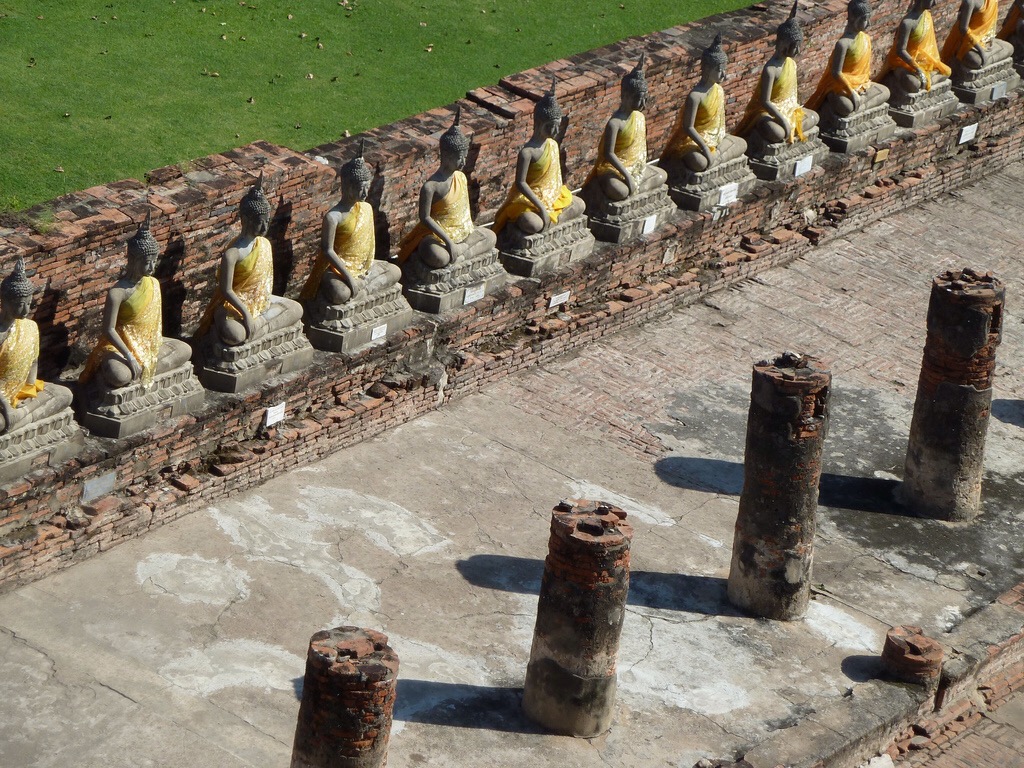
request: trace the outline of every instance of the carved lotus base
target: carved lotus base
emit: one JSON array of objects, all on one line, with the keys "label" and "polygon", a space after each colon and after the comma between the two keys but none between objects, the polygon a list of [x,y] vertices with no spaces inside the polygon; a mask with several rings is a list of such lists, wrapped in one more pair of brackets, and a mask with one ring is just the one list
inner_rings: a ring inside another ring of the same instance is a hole
[{"label": "carved lotus base", "polygon": [[[74,413],[70,405],[55,413],[41,419],[20,425],[0,436],[0,483],[6,483],[17,479],[34,467],[44,465],[55,466],[73,456],[84,444],[82,432],[74,418]],[[46,383],[44,391],[51,390],[51,395],[58,395],[52,390],[60,390],[60,397],[67,402],[71,402],[71,391],[53,383]]]},{"label": "carved lotus base", "polygon": [[303,333],[303,327],[299,321],[290,326],[265,333],[256,339],[237,346],[224,346],[209,336],[201,343],[202,353],[202,363],[198,370],[199,378],[205,387],[214,391],[237,393],[253,387],[272,377],[293,372],[311,364],[314,350]]},{"label": "carved lotus base", "polygon": [[784,142],[762,144],[757,148],[753,142],[749,145],[747,154],[750,167],[757,178],[766,181],[788,181],[807,172],[827,156],[829,151],[819,137],[819,130],[817,126],[805,132],[805,142],[795,141],[791,144]]},{"label": "carved lotus base", "polygon": [[679,208],[701,212],[723,204],[723,190],[727,201],[729,197],[740,198],[748,192],[758,180],[750,168],[746,154],[699,173],[688,172],[682,179],[672,181],[670,193],[673,200]]},{"label": "carved lotus base", "polygon": [[871,145],[889,139],[895,132],[897,124],[889,114],[889,104],[883,103],[869,109],[860,110],[846,117],[822,114],[820,138],[833,152],[850,153],[860,151]]},{"label": "carved lotus base", "polygon": [[186,361],[183,365],[155,376],[149,387],[144,388],[140,381],[119,389],[109,390],[96,383],[85,393],[86,402],[81,415],[81,423],[93,433],[101,437],[122,438],[140,432],[164,420],[179,417],[199,409],[203,404],[205,393],[194,373],[191,362]]},{"label": "carved lotus base", "polygon": [[583,258],[592,252],[596,239],[588,228],[588,218],[581,215],[568,221],[562,220],[545,231],[531,235],[523,235],[518,228],[510,224],[499,234],[498,243],[502,263],[507,271],[518,276],[531,277],[548,272]]},{"label": "carved lotus base", "polygon": [[898,90],[895,78],[888,78],[887,83],[890,88],[889,114],[899,127],[914,128],[932,124],[955,111],[960,104],[951,89],[951,83],[948,79],[934,80],[930,91],[922,90],[915,93],[905,93]]},{"label": "carved lotus base", "polygon": [[306,335],[314,348],[331,352],[350,353],[372,342],[383,341],[387,336],[406,327],[412,318],[414,312],[407,300],[403,297],[401,285],[395,285],[375,293],[365,293],[343,305],[333,305],[322,307],[317,314],[323,318],[319,322],[306,325]]},{"label": "carved lotus base", "polygon": [[[1012,58],[1008,57],[975,70],[968,69],[958,66],[954,67],[952,78],[952,91],[960,102],[967,104],[983,103],[1000,98],[1019,86],[1020,76],[1015,69]],[[997,39],[996,43],[1004,42]]]},{"label": "carved lotus base", "polygon": [[461,258],[452,264],[440,269],[431,269],[420,262],[415,256],[406,262],[403,272],[404,295],[412,308],[419,311],[435,314],[463,306],[495,291],[505,283],[507,274],[499,262],[497,249],[492,248],[479,255]]},{"label": "carved lotus base", "polygon": [[598,185],[594,184],[583,192],[582,196],[586,204],[590,230],[597,239],[604,242],[619,243],[625,242],[643,234],[649,234],[659,227],[673,211],[674,207],[668,195],[667,185],[630,197],[622,201],[612,201],[601,195]]}]

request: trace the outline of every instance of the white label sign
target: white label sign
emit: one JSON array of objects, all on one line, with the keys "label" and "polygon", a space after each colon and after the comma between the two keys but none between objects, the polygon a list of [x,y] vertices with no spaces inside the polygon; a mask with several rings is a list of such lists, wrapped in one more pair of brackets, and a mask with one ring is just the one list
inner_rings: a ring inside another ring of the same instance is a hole
[{"label": "white label sign", "polygon": [[720,191],[719,205],[727,205],[734,202],[738,199],[738,194],[739,184],[734,182],[723,186]]},{"label": "white label sign", "polygon": [[468,305],[477,301],[483,298],[485,294],[485,285],[482,283],[474,286],[468,287],[465,291],[463,304]]},{"label": "white label sign", "polygon": [[1001,81],[993,86],[991,94],[991,99],[994,100],[1004,97],[1007,92],[1007,81]]},{"label": "white label sign", "polygon": [[963,144],[972,140],[976,137],[979,125],[977,122],[963,127],[959,134],[958,143]]},{"label": "white label sign", "polygon": [[807,173],[812,169],[814,161],[813,155],[808,155],[796,161],[794,172],[795,177],[801,176]]},{"label": "white label sign", "polygon": [[117,475],[116,470],[95,477],[85,481],[83,486],[81,502],[86,503],[100,497],[110,494],[115,489]]},{"label": "white label sign", "polygon": [[657,214],[652,214],[645,219],[643,225],[641,232],[643,235],[649,234],[655,230],[657,222]]},{"label": "white label sign", "polygon": [[371,340],[373,341],[378,340],[385,337],[387,332],[387,324],[385,324],[374,327],[371,332]]},{"label": "white label sign", "polygon": [[548,307],[551,308],[564,304],[569,300],[571,292],[569,291],[564,291],[564,292],[554,295],[549,299]]},{"label": "white label sign", "polygon": [[282,402],[278,404],[270,407],[266,410],[265,426],[268,427],[280,422],[284,419],[286,402]]}]

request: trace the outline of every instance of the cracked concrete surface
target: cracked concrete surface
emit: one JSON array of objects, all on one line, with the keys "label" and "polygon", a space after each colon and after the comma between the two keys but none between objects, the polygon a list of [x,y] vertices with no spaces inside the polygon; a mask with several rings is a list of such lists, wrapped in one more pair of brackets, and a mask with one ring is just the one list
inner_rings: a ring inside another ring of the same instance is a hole
[{"label": "cracked concrete surface", "polygon": [[[700,758],[731,756],[817,712],[875,673],[884,633],[891,624],[915,622],[937,637],[1024,576],[1024,522],[1020,508],[1024,419],[1021,324],[1015,292],[1021,283],[1021,233],[1005,231],[1000,241],[964,238],[968,226],[993,232],[1024,215],[1024,167],[1015,164],[957,199],[948,197],[868,227],[861,236],[818,249],[806,259],[638,329],[621,333],[211,508],[203,510],[50,578],[0,597],[0,766],[287,766],[308,637],[326,626],[350,622],[384,630],[401,658],[401,671],[389,766],[690,766]],[[834,372],[833,422],[826,446],[811,608],[805,621],[787,624],[747,619],[727,605],[725,590],[738,497],[751,362],[790,347],[822,355]],[[546,735],[522,717],[519,708],[552,505],[570,496],[600,496],[628,510],[635,526],[631,589],[621,648],[615,726],[591,742]],[[964,264],[993,269],[1007,281],[1009,298],[988,453],[984,516],[967,528],[904,518],[891,496],[900,475],[921,349],[930,276],[944,268]]]}]

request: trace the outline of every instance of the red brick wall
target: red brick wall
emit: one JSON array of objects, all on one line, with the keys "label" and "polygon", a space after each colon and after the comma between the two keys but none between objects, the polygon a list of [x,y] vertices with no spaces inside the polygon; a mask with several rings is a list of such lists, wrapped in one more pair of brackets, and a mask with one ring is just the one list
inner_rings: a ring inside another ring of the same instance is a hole
[{"label": "red brick wall", "polygon": [[[29,581],[196,508],[379,432],[514,372],[808,252],[814,244],[969,182],[1024,156],[1024,101],[1016,93],[987,108],[966,108],[941,124],[893,139],[887,161],[875,164],[873,154],[829,157],[823,166],[790,184],[763,184],[720,219],[685,212],[653,234],[622,246],[601,245],[588,259],[540,280],[513,280],[501,292],[445,317],[436,329],[426,323],[355,357],[318,353],[314,365],[290,379],[242,397],[209,393],[204,410],[151,433],[120,441],[90,439],[82,455],[56,468],[40,466],[20,481],[0,488],[0,589]],[[148,201],[155,206],[154,231],[167,250],[161,265],[167,335],[191,333],[212,289],[216,260],[233,230],[234,208],[262,162],[275,209],[274,233],[280,290],[295,296],[315,252],[320,218],[337,193],[333,171],[300,153],[259,143],[198,160],[189,167],[154,170],[148,187],[130,180],[65,196],[54,203],[62,231],[43,237],[22,231],[0,238],[0,264],[22,254],[45,291],[37,313],[44,339],[43,373],[52,378],[91,345],[111,276],[123,266],[123,244]],[[778,7],[771,13],[750,9],[651,36],[651,90],[658,103],[650,124],[654,153],[674,118],[671,107],[690,86],[694,62],[684,53],[702,47],[718,28],[727,28],[734,60],[734,92],[765,57],[770,40],[762,35],[784,15]],[[368,132],[368,160],[382,169],[371,193],[381,206],[381,239],[395,238],[410,225],[417,189],[434,164],[437,134],[450,122],[450,106]],[[501,201],[517,148],[530,128],[530,101],[517,95],[529,81],[547,88],[546,74],[535,70],[507,78],[502,87],[475,92],[465,119],[479,149],[475,161],[481,207],[490,210]],[[592,155],[599,129],[641,42],[629,41],[548,65],[561,79],[560,93],[575,119],[566,142],[576,182],[585,171],[584,155]],[[808,69],[818,71],[842,21],[839,3],[817,5],[805,26],[809,41]],[[83,506],[84,481],[116,471],[114,493]],[[876,11],[876,35],[887,39],[899,11],[889,2]],[[287,400],[286,425],[261,429],[265,407]],[[310,150],[335,162],[348,158],[355,139]],[[547,311],[549,297],[571,289],[571,304],[559,315]],[[968,145],[957,145],[959,126],[980,120],[979,136]],[[955,9],[949,3],[938,16],[947,20]]]}]

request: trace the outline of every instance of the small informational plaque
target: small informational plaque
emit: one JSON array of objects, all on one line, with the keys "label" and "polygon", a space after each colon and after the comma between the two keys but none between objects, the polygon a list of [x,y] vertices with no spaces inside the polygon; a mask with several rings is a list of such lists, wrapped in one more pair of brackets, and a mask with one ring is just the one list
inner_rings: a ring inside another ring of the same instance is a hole
[{"label": "small informational plaque", "polygon": [[88,480],[84,482],[81,501],[85,503],[109,494],[114,490],[116,482],[116,471],[111,471]]},{"label": "small informational plaque", "polygon": [[280,422],[284,419],[286,402],[282,402],[278,404],[270,407],[266,410],[265,426],[268,427]]},{"label": "small informational plaque", "polygon": [[485,294],[485,285],[482,283],[480,284],[468,287],[465,291],[463,305],[469,305],[483,298]]},{"label": "small informational plaque", "polygon": [[992,88],[991,99],[995,100],[1006,96],[1007,90],[1007,83],[1005,80],[995,84]]},{"label": "small informational plaque", "polygon": [[373,328],[371,332],[371,340],[373,341],[378,340],[385,337],[387,333],[387,324],[383,324]]},{"label": "small informational plaque", "polygon": [[727,205],[735,202],[738,198],[738,191],[739,187],[738,183],[733,182],[721,187],[718,205]]},{"label": "small informational plaque", "polygon": [[651,233],[655,230],[657,222],[657,214],[652,214],[645,219],[642,228],[641,233],[646,235]]},{"label": "small informational plaque", "polygon": [[959,134],[958,144],[963,144],[973,140],[977,135],[979,125],[978,122],[962,127]]},{"label": "small informational plaque", "polygon": [[812,169],[814,161],[813,155],[808,155],[796,161],[794,172],[794,176],[798,177],[804,175]]},{"label": "small informational plaque", "polygon": [[565,304],[570,298],[571,291],[565,291],[561,293],[553,295],[550,299],[548,304],[548,308],[553,308]]}]

